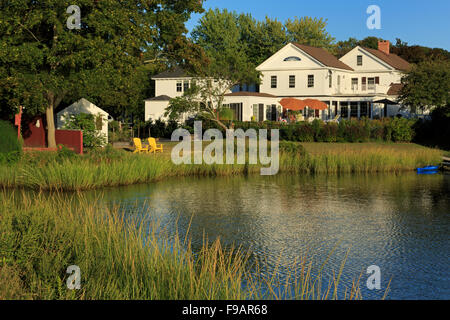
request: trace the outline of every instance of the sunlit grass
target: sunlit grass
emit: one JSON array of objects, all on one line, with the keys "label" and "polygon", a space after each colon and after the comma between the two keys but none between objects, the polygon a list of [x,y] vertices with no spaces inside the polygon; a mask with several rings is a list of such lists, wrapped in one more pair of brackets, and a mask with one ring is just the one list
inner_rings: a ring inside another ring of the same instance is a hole
[{"label": "sunlit grass", "polygon": [[[250,254],[239,249],[223,248],[218,240],[204,243],[203,248],[194,253],[187,239],[173,238],[155,233],[159,226],[153,222],[125,219],[121,212],[103,206],[101,201],[88,202],[82,195],[52,194],[51,196],[40,194],[32,196],[13,192],[8,194],[3,191],[0,196],[0,299],[117,299],[212,300],[275,299],[361,299],[361,294],[357,278],[349,288],[342,287],[340,280],[343,267],[330,279],[326,288],[321,288],[326,261],[318,271],[313,271],[313,261],[306,255],[292,265],[292,273],[284,281],[280,281],[277,272],[263,277],[264,266],[248,262]],[[81,289],[72,291],[66,288],[67,268],[72,265],[80,266],[81,273]]]},{"label": "sunlit grass", "polygon": [[[34,189],[75,191],[152,182],[170,177],[185,176],[225,176],[249,174],[260,174],[261,165],[228,164],[174,165],[170,158],[170,144],[163,155],[138,155],[123,151],[115,151],[113,155],[96,151],[86,156],[73,156],[65,158],[54,154],[28,155],[17,164],[10,166],[0,165],[0,186],[12,188],[19,187]],[[432,149],[412,144],[386,144],[372,143],[360,144],[338,143],[334,144],[320,143],[302,143],[307,153],[300,153],[280,151],[280,173],[311,174],[369,173],[410,171],[425,165],[437,165],[441,163],[443,152],[437,149]]]}]

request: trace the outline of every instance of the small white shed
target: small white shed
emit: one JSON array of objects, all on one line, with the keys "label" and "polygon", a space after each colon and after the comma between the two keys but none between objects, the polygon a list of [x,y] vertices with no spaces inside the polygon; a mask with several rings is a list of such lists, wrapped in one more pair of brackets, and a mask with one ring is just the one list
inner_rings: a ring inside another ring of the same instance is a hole
[{"label": "small white shed", "polygon": [[108,144],[108,122],[109,114],[89,101],[83,98],[68,107],[57,113],[57,128],[62,130],[66,122],[66,119],[73,115],[82,114],[80,113],[91,114],[96,117],[101,116],[103,121],[101,132],[105,138]]}]

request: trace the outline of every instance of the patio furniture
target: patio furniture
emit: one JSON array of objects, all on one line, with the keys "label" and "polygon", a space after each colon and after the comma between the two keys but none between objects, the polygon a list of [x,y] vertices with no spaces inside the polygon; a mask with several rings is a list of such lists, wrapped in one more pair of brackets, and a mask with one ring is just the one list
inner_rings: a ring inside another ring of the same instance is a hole
[{"label": "patio furniture", "polygon": [[149,146],[150,148],[149,152],[152,153],[157,153],[159,150],[162,154],[163,150],[163,145],[161,144],[158,145],[155,138],[150,138],[152,137],[148,138]]},{"label": "patio furniture", "polygon": [[149,151],[148,147],[143,147],[142,144],[141,140],[138,138],[134,138],[133,140],[135,148],[134,152],[132,153],[148,153]]},{"label": "patio furniture", "polygon": [[341,115],[339,114],[337,115],[336,115],[334,119],[328,120],[324,122],[329,122],[338,123],[341,117]]}]

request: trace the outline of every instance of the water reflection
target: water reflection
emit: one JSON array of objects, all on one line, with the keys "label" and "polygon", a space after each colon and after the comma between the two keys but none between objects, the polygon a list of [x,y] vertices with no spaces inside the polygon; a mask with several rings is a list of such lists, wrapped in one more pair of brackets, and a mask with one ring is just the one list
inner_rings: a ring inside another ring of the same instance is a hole
[{"label": "water reflection", "polygon": [[[347,284],[369,266],[375,264],[381,267],[384,287],[392,277],[390,298],[409,299],[450,299],[450,280],[448,275],[450,244],[448,235],[450,224],[450,177],[442,175],[431,176],[406,175],[372,175],[332,177],[323,176],[311,177],[287,176],[265,177],[201,178],[176,179],[155,184],[106,190],[104,201],[109,205],[119,205],[131,216],[141,216],[149,212],[172,234],[178,231],[183,237],[192,219],[190,234],[194,248],[198,248],[203,244],[205,234],[211,242],[219,237],[225,245],[239,245],[251,249],[255,259],[266,258],[270,268],[279,263],[286,267],[309,251],[322,262],[337,243],[336,252],[330,257],[330,265],[338,271],[347,249],[352,247],[344,272]],[[374,298],[383,294],[364,290],[362,295]],[[363,273],[363,285],[367,278]]]}]

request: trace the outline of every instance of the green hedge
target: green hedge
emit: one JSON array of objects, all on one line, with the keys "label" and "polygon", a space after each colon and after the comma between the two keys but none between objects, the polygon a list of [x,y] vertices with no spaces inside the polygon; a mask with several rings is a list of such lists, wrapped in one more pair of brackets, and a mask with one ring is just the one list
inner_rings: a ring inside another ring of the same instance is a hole
[{"label": "green hedge", "polygon": [[0,120],[0,163],[10,163],[15,162],[19,160],[22,154],[22,142],[18,139],[17,135],[17,131],[11,123],[6,121]]},{"label": "green hedge", "polygon": [[[311,123],[305,122],[301,122],[293,124],[286,124],[278,122],[264,122],[260,123],[252,122],[234,122],[235,129],[241,129],[245,130],[252,129],[280,129],[280,139],[286,141],[311,142],[365,142],[374,141],[397,142],[412,142],[415,136],[415,128],[416,120],[411,120],[399,118],[387,118],[380,120],[372,120],[368,119],[354,120],[344,120],[338,123],[329,122],[327,123],[320,120],[315,120]],[[211,128],[215,128],[223,131],[214,121],[203,120],[203,131]],[[192,121],[188,125],[188,129],[194,125]],[[227,124],[229,122],[223,121]]]}]

